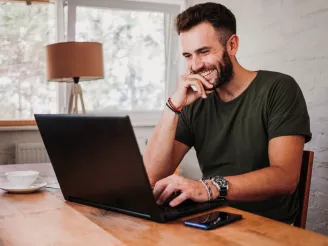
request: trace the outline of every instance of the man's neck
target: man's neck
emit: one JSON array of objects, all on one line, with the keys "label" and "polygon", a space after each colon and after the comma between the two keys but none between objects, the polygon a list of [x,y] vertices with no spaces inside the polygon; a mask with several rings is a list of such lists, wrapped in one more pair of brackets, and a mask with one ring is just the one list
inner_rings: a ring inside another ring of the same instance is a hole
[{"label": "man's neck", "polygon": [[257,73],[258,72],[254,71],[247,70],[241,66],[237,63],[238,64],[234,64],[234,75],[233,79],[226,84],[216,90],[219,96],[222,101],[227,102],[232,100],[238,97],[250,84],[254,79],[256,77]]}]

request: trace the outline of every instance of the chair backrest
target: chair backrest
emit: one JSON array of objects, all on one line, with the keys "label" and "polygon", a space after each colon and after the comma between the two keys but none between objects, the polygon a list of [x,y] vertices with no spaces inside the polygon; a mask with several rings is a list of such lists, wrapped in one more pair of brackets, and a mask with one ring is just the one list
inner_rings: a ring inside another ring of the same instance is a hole
[{"label": "chair backrest", "polygon": [[302,163],[301,168],[300,177],[298,187],[298,192],[300,205],[300,209],[295,221],[294,226],[300,227],[301,228],[305,228],[306,222],[308,205],[310,188],[312,172],[314,153],[311,151],[303,151]]}]

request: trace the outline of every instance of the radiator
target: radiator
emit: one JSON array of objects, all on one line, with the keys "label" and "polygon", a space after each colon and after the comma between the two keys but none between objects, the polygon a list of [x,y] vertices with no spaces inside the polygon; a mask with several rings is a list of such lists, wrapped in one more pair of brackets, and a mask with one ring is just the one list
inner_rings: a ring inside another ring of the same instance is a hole
[{"label": "radiator", "polygon": [[18,143],[17,145],[16,143],[15,159],[17,164],[26,163],[49,163],[50,161],[48,154],[43,143]]}]

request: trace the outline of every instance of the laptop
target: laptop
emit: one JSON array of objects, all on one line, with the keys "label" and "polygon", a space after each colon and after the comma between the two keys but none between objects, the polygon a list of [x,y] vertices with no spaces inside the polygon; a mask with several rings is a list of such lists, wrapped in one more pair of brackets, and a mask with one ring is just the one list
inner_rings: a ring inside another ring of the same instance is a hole
[{"label": "laptop", "polygon": [[172,208],[168,204],[160,205],[156,203],[146,171],[129,116],[98,116],[43,114],[35,114],[35,118],[44,143],[64,197],[68,201],[105,209],[158,222],[164,222],[211,209],[222,205],[223,201],[218,200],[210,202],[196,203],[189,200],[176,207]]}]

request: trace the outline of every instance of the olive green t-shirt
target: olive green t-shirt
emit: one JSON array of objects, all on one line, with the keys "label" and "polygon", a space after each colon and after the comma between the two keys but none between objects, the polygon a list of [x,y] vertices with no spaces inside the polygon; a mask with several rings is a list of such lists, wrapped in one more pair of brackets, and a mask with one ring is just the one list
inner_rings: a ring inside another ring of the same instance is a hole
[{"label": "olive green t-shirt", "polygon": [[[270,166],[268,154],[268,144],[271,139],[281,136],[294,135],[303,135],[307,143],[311,138],[309,117],[304,97],[296,81],[290,76],[280,73],[260,70],[255,78],[240,96],[228,102],[221,101],[216,92],[210,93],[206,99],[200,98],[193,103],[183,108],[183,111],[179,118],[175,139],[195,149],[200,167],[205,179],[215,175],[228,176],[244,174]],[[291,195],[278,196],[264,201],[235,203],[234,207],[287,223],[293,223],[299,206],[297,192]]]}]

